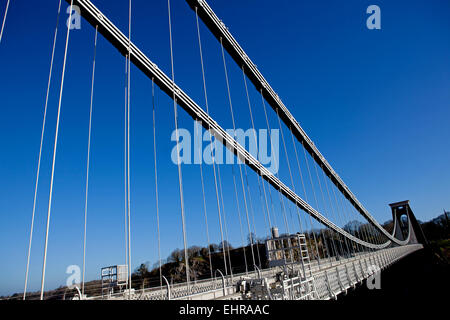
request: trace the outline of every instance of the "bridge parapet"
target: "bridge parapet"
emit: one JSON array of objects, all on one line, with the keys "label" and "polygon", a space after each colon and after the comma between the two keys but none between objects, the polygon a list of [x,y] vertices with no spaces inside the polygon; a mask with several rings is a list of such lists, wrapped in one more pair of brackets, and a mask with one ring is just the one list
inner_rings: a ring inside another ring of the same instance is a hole
[{"label": "bridge parapet", "polygon": [[[267,295],[266,299],[292,299],[296,300],[313,299],[327,300],[332,299],[337,299],[340,294],[345,293],[357,285],[406,256],[423,248],[423,244],[410,244],[403,246],[394,247],[367,253],[361,253],[354,256],[337,261],[323,261],[321,265],[316,262],[311,262],[312,277],[314,281],[315,292],[306,290],[306,285],[310,285],[310,281],[304,281],[297,279],[285,279],[284,283],[287,290],[291,285],[300,289],[290,297],[274,291],[273,294]],[[172,299],[177,300],[191,299],[189,300],[230,299],[253,299],[252,295],[244,295],[237,291],[238,282],[244,279],[249,279],[248,274],[241,273],[228,278],[224,288],[221,280],[215,279],[200,280],[189,288],[184,283],[171,286]],[[167,288],[156,288],[137,290],[132,294],[131,300],[160,300],[167,299]],[[277,273],[275,267],[261,270],[260,277],[269,283],[274,283]],[[103,299],[119,300],[126,298],[121,294],[115,294],[109,297],[103,297]],[[102,299],[102,296],[87,298],[93,300]],[[294,266],[300,271],[300,264]]]}]

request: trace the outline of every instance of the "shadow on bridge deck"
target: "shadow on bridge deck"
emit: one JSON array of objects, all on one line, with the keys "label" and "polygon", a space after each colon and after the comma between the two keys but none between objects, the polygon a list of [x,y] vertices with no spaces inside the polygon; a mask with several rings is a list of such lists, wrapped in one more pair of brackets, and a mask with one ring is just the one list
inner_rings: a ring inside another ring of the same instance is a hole
[{"label": "shadow on bridge deck", "polygon": [[369,290],[365,282],[354,290],[350,290],[346,295],[341,294],[338,298],[338,301],[351,302],[365,301],[394,302],[400,300],[440,300],[444,299],[448,300],[450,287],[450,264],[439,259],[431,249],[425,249],[414,252],[381,272],[381,289],[375,289]]}]

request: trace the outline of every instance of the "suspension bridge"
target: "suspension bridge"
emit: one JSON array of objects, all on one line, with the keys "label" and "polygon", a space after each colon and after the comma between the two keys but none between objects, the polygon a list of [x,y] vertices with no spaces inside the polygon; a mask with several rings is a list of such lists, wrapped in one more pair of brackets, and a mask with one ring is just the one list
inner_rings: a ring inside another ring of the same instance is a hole
[{"label": "suspension bridge", "polygon": [[[196,26],[199,63],[202,76],[203,101],[196,101],[175,82],[171,5],[168,0],[168,18],[170,49],[171,74],[167,74],[151,59],[131,40],[132,1],[129,0],[129,16],[128,35],[113,23],[114,17],[109,17],[88,0],[66,0],[70,8],[69,22],[77,13],[95,29],[94,51],[92,74],[85,196],[82,281],[71,289],[73,298],[87,300],[114,299],[174,300],[178,299],[291,300],[338,299],[339,295],[374,277],[382,270],[426,245],[426,241],[408,200],[390,204],[393,224],[389,229],[379,223],[357,198],[325,158],[220,18],[204,0],[185,0],[192,10],[193,22]],[[102,268],[98,293],[93,294],[85,287],[89,178],[92,116],[98,35],[111,44],[125,59],[124,162],[126,264]],[[184,177],[179,143],[176,144],[179,201],[183,244],[182,281],[172,282],[169,274],[164,274],[161,259],[160,219],[156,139],[158,121],[156,117],[155,92],[158,88],[173,101],[175,140],[179,142],[179,107],[209,133],[211,165],[213,180],[208,182],[201,163],[199,167],[203,205],[205,235],[208,252],[205,256],[209,270],[199,280],[189,248],[186,221],[190,217],[185,207],[185,192],[192,182]],[[152,84],[155,205],[157,224],[155,228],[158,237],[159,273],[157,285],[134,284],[132,278],[132,248],[131,237],[132,201],[130,195],[130,73],[132,65],[141,71]],[[220,119],[214,119],[210,113],[213,104],[208,97],[208,80],[204,64],[201,25],[217,40],[223,65],[226,96],[233,127],[233,131],[225,130]],[[273,129],[277,129],[281,137],[280,171],[270,170],[263,165],[259,153],[246,147],[245,141],[237,138],[237,121],[243,112],[248,113],[252,130],[247,138],[257,143],[256,129],[267,129],[272,151],[274,147]],[[46,270],[58,134],[71,23],[67,23],[65,46],[54,141],[41,282],[40,299],[48,299],[45,295]],[[58,28],[58,22],[54,37],[38,160],[23,299],[33,298],[27,293],[37,194],[47,110]],[[224,164],[218,165],[216,148],[220,143],[237,161],[232,163],[232,194],[235,198],[236,208],[225,208],[224,191]],[[241,72],[247,110],[233,108],[229,77],[230,59]],[[236,229],[241,236],[243,244],[238,251],[227,246],[230,229]],[[208,223],[208,214],[216,214],[219,228],[215,233]],[[215,254],[211,250],[211,239],[216,236],[221,239],[221,247]],[[256,240],[256,227],[258,223],[264,226],[264,241]],[[366,222],[354,228],[346,224],[358,218]],[[243,265],[233,265],[236,254],[242,254]],[[255,89],[260,101],[251,101],[249,91]],[[8,0],[2,26],[2,36],[10,4]],[[255,115],[263,115],[261,124],[255,125]],[[58,21],[62,12],[62,1],[59,0]],[[230,224],[230,211],[238,213]],[[212,264],[213,256],[221,258],[219,263]],[[243,239],[246,231],[249,236],[248,246]],[[213,204],[207,208],[208,193]]]}]

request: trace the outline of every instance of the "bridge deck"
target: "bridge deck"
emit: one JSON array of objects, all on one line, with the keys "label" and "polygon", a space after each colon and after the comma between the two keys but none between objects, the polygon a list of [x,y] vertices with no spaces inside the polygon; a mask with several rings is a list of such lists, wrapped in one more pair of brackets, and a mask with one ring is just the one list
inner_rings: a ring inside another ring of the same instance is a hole
[{"label": "bridge deck", "polygon": [[[358,284],[380,270],[384,269],[409,254],[424,247],[420,244],[412,244],[404,246],[385,249],[369,253],[359,253],[354,256],[345,258],[341,257],[338,261],[334,258],[320,260],[320,266],[318,261],[311,261],[311,267],[317,293],[315,298],[324,300],[337,298],[339,294],[344,293],[350,288]],[[245,273],[228,276],[225,287],[223,286],[221,278],[203,280],[191,283],[189,292],[186,283],[173,285],[170,289],[170,298],[175,300],[182,299],[198,300],[223,299],[241,299],[241,294],[237,292],[237,282],[248,275],[256,279],[259,275],[255,272],[247,274]],[[168,292],[167,288],[160,289],[160,287],[138,290],[131,295],[131,299],[158,300],[168,299]],[[261,270],[259,277],[274,280],[277,272],[281,269],[273,268],[270,268]],[[115,300],[128,299],[128,294],[118,293],[105,297],[93,297],[87,298],[92,300],[101,299],[106,299]]]}]

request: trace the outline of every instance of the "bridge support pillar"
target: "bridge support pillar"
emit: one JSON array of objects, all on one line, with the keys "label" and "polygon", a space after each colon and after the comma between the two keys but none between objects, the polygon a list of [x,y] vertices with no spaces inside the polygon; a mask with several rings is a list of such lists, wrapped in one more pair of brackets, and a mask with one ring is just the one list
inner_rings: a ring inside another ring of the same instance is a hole
[{"label": "bridge support pillar", "polygon": [[[416,219],[410,206],[409,205],[409,199],[404,201],[388,204],[391,208],[392,212],[394,228],[393,233],[396,238],[402,240],[406,240],[409,236],[409,243],[422,243],[423,245],[427,245],[427,241],[420,225]],[[406,216],[408,222],[406,226],[402,219],[403,216]],[[404,229],[410,226],[409,231]]]}]

